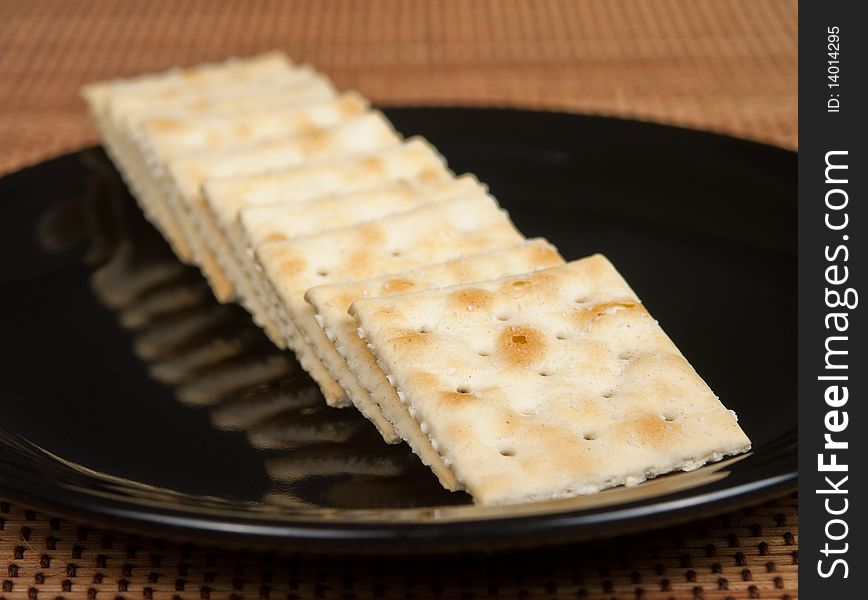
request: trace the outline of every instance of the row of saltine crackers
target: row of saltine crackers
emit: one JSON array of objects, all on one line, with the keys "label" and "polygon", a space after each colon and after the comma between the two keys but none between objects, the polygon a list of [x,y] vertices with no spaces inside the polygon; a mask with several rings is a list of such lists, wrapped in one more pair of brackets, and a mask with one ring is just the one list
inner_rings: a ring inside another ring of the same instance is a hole
[{"label": "row of saltine crackers", "polygon": [[733,418],[685,360],[608,261],[598,256],[567,264],[545,239],[525,240],[486,189],[474,176],[455,177],[437,151],[421,137],[405,140],[358,93],[338,93],[330,81],[307,66],[296,66],[282,54],[270,54],[86,86],[84,94],[107,147],[146,215],[165,236],[181,260],[198,265],[220,302],[239,301],[279,347],[291,349],[332,406],[355,406],[390,443],[406,442],[448,490],[467,489],[478,503],[505,503],[592,492],[678,469],[688,469],[749,448],[749,442]]}]

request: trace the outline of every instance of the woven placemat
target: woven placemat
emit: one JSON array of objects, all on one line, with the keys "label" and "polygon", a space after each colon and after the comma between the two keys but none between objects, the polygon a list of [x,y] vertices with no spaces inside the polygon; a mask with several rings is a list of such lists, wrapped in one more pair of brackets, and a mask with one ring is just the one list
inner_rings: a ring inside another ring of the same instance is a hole
[{"label": "woven placemat", "polygon": [[[618,115],[711,130],[792,148],[797,147],[796,54],[796,0],[514,0],[350,1],[210,0],[123,2],[112,0],[0,0],[0,174],[96,142],[97,137],[76,94],[81,83],[280,47],[332,76],[340,87],[357,89],[381,105],[494,105]],[[100,531],[0,502],[0,598],[257,598],[526,598],[653,599],[796,598],[797,499],[788,497],[750,509],[689,525],[611,542],[496,557],[386,561],[323,558],[292,561],[176,545]]]},{"label": "woven placemat", "polygon": [[787,497],[740,511],[680,527],[585,545],[490,556],[434,557],[421,559],[299,558],[261,556],[153,541],[92,529],[0,502],[0,565],[1,597],[89,598],[234,598],[412,599],[417,598],[538,598],[668,600],[673,598],[712,599],[759,598],[793,599],[797,597],[797,498]]},{"label": "woven placemat", "polygon": [[796,0],[495,0],[367,1],[204,0],[129,2],[109,0],[0,0],[0,173],[97,141],[76,91],[81,83],[283,47],[297,60],[311,62],[345,88],[356,88],[380,104],[502,105],[619,115],[709,129],[789,147],[796,147]]}]

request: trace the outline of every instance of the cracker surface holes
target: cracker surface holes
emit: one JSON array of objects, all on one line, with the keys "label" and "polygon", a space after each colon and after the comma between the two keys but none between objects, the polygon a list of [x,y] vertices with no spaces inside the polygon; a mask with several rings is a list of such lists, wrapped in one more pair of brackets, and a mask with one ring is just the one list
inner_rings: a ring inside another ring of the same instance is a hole
[{"label": "cracker surface holes", "polygon": [[514,449],[508,448],[507,448],[500,450],[501,457],[502,456],[507,457],[511,457],[515,456],[516,453]]},{"label": "cracker surface holes", "polygon": [[[667,336],[641,306],[630,287],[603,256],[595,256],[527,275],[517,274],[490,280],[473,279],[474,271],[463,266],[453,277],[467,282],[439,287],[437,281],[411,275],[418,282],[415,293],[354,301],[353,324],[365,328],[379,358],[388,366],[398,388],[404,390],[408,404],[416,409],[416,423],[427,423],[426,439],[443,451],[462,484],[479,505],[498,505],[590,493],[712,461],[749,449],[750,441]],[[428,338],[417,333],[423,323],[437,326]],[[486,298],[470,314],[465,310],[472,300]],[[404,340],[410,337],[423,341],[408,350]],[[521,280],[530,282],[525,290],[516,290],[512,284]],[[514,458],[498,460],[504,450],[514,452]],[[587,296],[586,305],[576,305],[575,300]]]},{"label": "cracker surface holes", "polygon": [[325,277],[329,274],[328,270],[324,269],[320,269],[317,271],[317,275],[321,277]]}]

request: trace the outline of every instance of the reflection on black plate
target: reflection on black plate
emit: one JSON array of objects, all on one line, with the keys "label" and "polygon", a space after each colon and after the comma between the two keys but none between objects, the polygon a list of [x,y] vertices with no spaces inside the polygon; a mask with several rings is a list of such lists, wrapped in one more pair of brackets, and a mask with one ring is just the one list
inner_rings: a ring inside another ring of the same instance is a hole
[{"label": "reflection on black plate", "polygon": [[641,123],[557,114],[465,109],[397,109],[387,112],[402,132],[425,134],[448,156],[455,171],[473,171],[486,181],[526,235],[549,237],[569,260],[599,251],[612,259],[692,363],[727,405],[736,410],[755,447],[751,454],[701,469],[587,497],[501,508],[472,507],[466,494],[445,492],[405,446],[387,446],[355,411],[328,408],[291,356],[275,349],[238,306],[219,306],[196,271],[179,263],[141,214],[100,150],[87,150],[40,165],[0,180],[0,277],[2,312],[0,409],[0,494],[39,507],[149,533],[284,549],[351,552],[503,547],[586,538],[660,525],[783,491],[795,479],[795,274],[796,156],[786,151],[713,135]]}]

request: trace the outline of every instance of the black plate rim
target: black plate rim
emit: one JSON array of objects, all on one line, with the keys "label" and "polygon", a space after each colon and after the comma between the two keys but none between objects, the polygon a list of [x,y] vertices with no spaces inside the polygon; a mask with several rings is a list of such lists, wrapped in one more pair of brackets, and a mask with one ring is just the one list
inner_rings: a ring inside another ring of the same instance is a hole
[{"label": "black plate rim", "polygon": [[[795,491],[797,480],[795,439],[785,438],[778,443],[774,457],[780,473],[733,486],[697,494],[687,491],[685,497],[667,495],[655,500],[611,505],[589,510],[576,510],[528,516],[424,523],[385,521],[314,521],[261,518],[210,518],[205,514],[166,507],[147,507],[77,491],[64,490],[63,501],[57,501],[57,488],[43,478],[30,479],[27,486],[17,486],[0,470],[0,488],[8,499],[26,506],[60,514],[105,527],[109,523],[122,530],[153,535],[156,526],[161,536],[181,541],[198,540],[226,546],[263,547],[302,550],[358,553],[357,543],[364,542],[368,552],[390,553],[389,542],[399,539],[417,544],[415,549],[422,552],[444,552],[463,549],[468,538],[473,541],[468,547],[497,549],[541,545],[540,536],[549,536],[542,544],[607,537],[606,527],[615,523],[620,534],[672,525],[713,514],[722,509],[734,509]],[[51,455],[16,434],[0,427],[0,449],[11,451],[10,439],[16,439],[19,445],[52,461]],[[337,541],[353,545],[342,550],[334,546]],[[647,527],[648,518],[655,518],[655,526]],[[522,543],[529,534],[534,537]],[[399,552],[407,552],[403,544]]]}]

